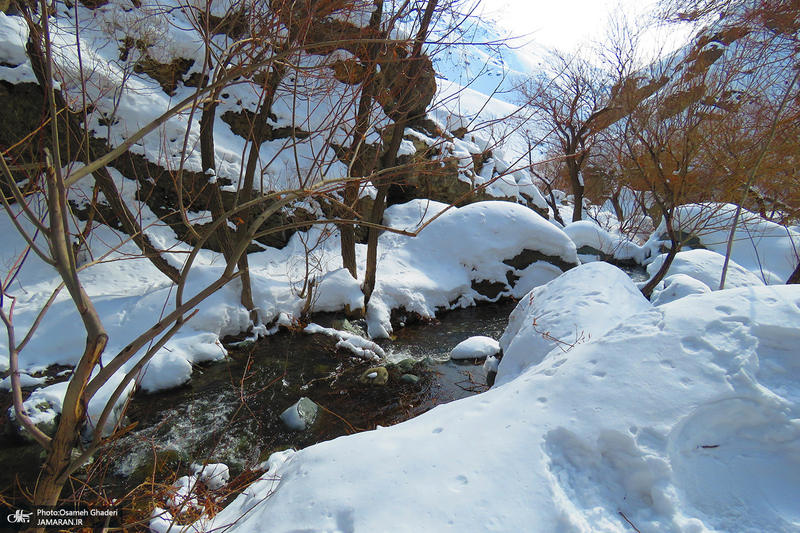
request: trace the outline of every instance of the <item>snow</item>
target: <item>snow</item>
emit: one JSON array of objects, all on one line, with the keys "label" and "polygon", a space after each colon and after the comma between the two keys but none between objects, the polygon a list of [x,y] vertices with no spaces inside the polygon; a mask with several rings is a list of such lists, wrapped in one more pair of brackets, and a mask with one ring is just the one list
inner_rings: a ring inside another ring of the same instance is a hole
[{"label": "snow", "polygon": [[487,357],[496,355],[500,350],[499,342],[489,337],[483,336],[473,336],[461,342],[453,348],[450,354],[451,358],[456,360],[467,359],[482,359]]},{"label": "snow", "polygon": [[[45,382],[47,378],[40,378],[34,377],[24,373],[20,374],[20,387],[29,387],[41,384]],[[0,380],[0,390],[11,390],[11,378],[10,376]]]},{"label": "snow", "polygon": [[642,263],[643,253],[642,248],[626,238],[612,234],[590,220],[582,220],[567,224],[564,228],[565,232],[575,244],[578,249],[587,246],[617,260],[634,260],[638,263]]},{"label": "snow", "polygon": [[211,490],[216,490],[221,488],[228,483],[230,476],[229,467],[221,463],[210,463],[203,465],[195,464],[192,469],[195,476]]},{"label": "snow", "polygon": [[[766,284],[782,284],[787,280],[796,266],[800,257],[800,234],[784,226],[765,220],[757,214],[743,209],[736,230],[731,256],[733,261],[756,275]],[[725,254],[730,230],[732,225],[736,206],[731,204],[691,204],[678,207],[675,212],[675,229],[697,237],[702,246],[720,254]],[[664,238],[666,227],[663,221],[646,245],[654,253],[660,239]]]},{"label": "snow", "polygon": [[662,305],[693,294],[701,294],[711,292],[712,289],[706,284],[688,275],[679,273],[666,276],[660,284],[654,289],[650,301],[655,306]]},{"label": "snow", "polygon": [[[702,283],[712,290],[719,289],[721,274],[724,261],[724,256],[713,251],[701,249],[678,252],[668,270],[668,275],[682,274],[690,277]],[[726,288],[730,288],[765,285],[757,275],[734,262],[730,260],[726,276]],[[656,274],[663,264],[666,254],[661,254],[647,266],[647,271],[651,278]]]},{"label": "snow", "polygon": [[[474,280],[507,282],[507,274],[513,270],[504,260],[510,260],[528,248],[573,264],[578,263],[574,245],[564,233],[529,208],[507,202],[488,201],[475,203],[445,211],[414,238],[386,232],[381,238],[386,250],[392,248],[392,254],[378,264],[378,279],[367,311],[368,333],[373,338],[388,337],[391,331],[390,310],[402,308],[425,317],[434,317],[437,308],[449,309],[471,305],[476,301],[487,300],[471,287]],[[562,272],[549,262],[539,261],[525,269],[515,287],[501,295],[520,297],[532,287],[550,281]],[[416,200],[387,209],[387,224],[399,224],[399,228],[414,227],[413,217],[441,211],[444,205],[421,200]]]},{"label": "snow", "polygon": [[[485,393],[440,406],[409,422],[272,455],[261,467],[266,473],[212,519],[205,517],[188,528],[199,531],[571,531],[712,532],[800,532],[800,359],[800,287],[782,285],[798,263],[799,232],[742,211],[724,290],[717,290],[734,205],[682,205],[675,214],[676,226],[707,248],[680,252],[649,303],[625,274],[606,263],[590,263],[566,272],[544,260],[517,271],[505,262],[528,250],[577,265],[577,248],[587,245],[613,257],[647,263],[651,276],[661,265],[664,225],[642,247],[621,238],[610,214],[592,211],[599,223],[581,221],[560,229],[524,205],[547,208],[529,173],[521,168],[518,141],[502,142],[520,108],[488,94],[524,62],[523,56],[504,57],[477,46],[453,52],[470,58],[480,80],[470,88],[453,69],[450,80],[440,79],[430,116],[444,134],[438,139],[408,129],[405,134],[457,160],[459,179],[513,202],[480,202],[457,208],[421,199],[386,209],[384,223],[417,236],[386,232],[379,239],[377,283],[367,306],[361,291],[365,246],[357,245],[358,279],[341,266],[337,228],[323,225],[295,234],[283,250],[268,248],[248,256],[259,322],[253,325],[254,337],[296,324],[308,312],[365,309],[369,337],[310,324],[305,331],[333,336],[356,357],[377,362],[387,355],[374,339],[392,335],[392,310],[433,318],[438,312],[505,297],[520,300],[500,341],[473,336],[453,349],[453,358],[486,356],[485,369],[497,372],[496,385]],[[202,47],[179,8],[167,15],[148,3],[141,9],[121,11],[114,2],[92,11],[78,5],[87,86],[81,89],[73,14],[53,18],[58,80],[70,101],[85,93],[93,110],[88,124],[113,146],[195,90],[180,86],[172,96],[120,58],[115,26],[123,17],[136,36],[153,39],[148,51],[161,62],[184,56],[202,65]],[[328,145],[347,140],[355,118],[356,89],[316,75],[325,59],[298,53],[292,73],[277,89],[272,127],[302,127],[313,134],[287,150],[292,140],[267,141],[261,147],[260,188],[267,191],[296,186],[298,180],[345,176],[347,170]],[[101,225],[89,237],[88,266],[79,274],[110,336],[104,364],[176,306],[175,288],[118,232]],[[220,339],[250,327],[237,279],[213,294],[138,376],[135,385],[151,392],[187,383],[196,364],[225,358]],[[62,290],[20,358],[23,385],[36,387],[24,405],[35,423],[55,421],[68,385],[30,376],[54,364],[76,365],[86,341],[74,305]],[[186,142],[185,169],[200,171],[198,117],[182,113],[131,149],[170,169],[177,168]],[[15,298],[13,324],[21,338],[58,284],[52,269],[32,254],[6,292]],[[171,264],[182,267],[190,250],[138,197],[137,182],[109,168],[124,201]],[[0,79],[12,83],[35,81],[24,50],[29,31],[19,17],[0,14]],[[239,184],[246,144],[219,117],[215,125],[216,178]],[[198,505],[193,489],[202,481],[211,491],[224,488],[230,475],[226,465],[208,464],[177,480],[165,505]],[[184,300],[217,279],[225,266],[220,254],[201,250],[186,283]],[[255,111],[260,94],[256,82],[243,79],[220,95],[219,111]],[[26,245],[6,216],[0,218],[0,262],[8,268],[25,254]],[[121,378],[115,375],[90,402],[88,434]],[[156,507],[150,526],[153,531],[174,531],[179,519]],[[475,282],[506,283],[511,275],[520,278],[492,299],[478,293]],[[363,26],[373,3],[359,2],[360,9],[333,15]],[[80,183],[69,194],[78,205],[91,195],[92,184]],[[0,368],[7,369],[8,340],[0,336]],[[219,17],[235,7],[231,0],[212,6]],[[380,111],[370,122],[374,131],[390,122]],[[218,35],[213,44],[223,50],[234,43]],[[414,142],[404,141],[402,154],[415,154]],[[308,89],[303,97],[293,98],[293,84]],[[487,156],[479,172],[472,156]],[[478,28],[476,35],[492,35],[492,26]],[[3,297],[3,310],[10,311],[10,297]],[[628,192],[623,206],[634,211]],[[450,134],[464,127],[463,139]],[[118,400],[121,407],[134,385]]]},{"label": "snow", "polygon": [[[629,520],[640,532],[725,532],[799,531],[800,511],[795,502],[800,486],[800,365],[794,351],[800,336],[800,286],[745,287],[689,296],[655,308],[636,296],[636,286],[606,264],[592,263],[570,271],[521,302],[501,344],[508,348],[499,366],[504,382],[485,393],[443,405],[406,423],[323,442],[279,459],[275,469],[203,526],[208,530],[229,525],[228,531],[549,531],[630,532]],[[617,288],[621,296],[610,300],[597,293],[600,278]],[[592,335],[574,343],[575,325]],[[544,329],[556,338],[567,331],[558,341],[543,339]],[[528,365],[508,364],[512,360],[527,359]]]},{"label": "snow", "polygon": [[339,339],[335,347],[351,351],[356,356],[368,360],[375,361],[379,361],[384,358],[386,354],[382,348],[375,343],[356,334],[331,328],[326,328],[314,323],[307,325],[304,331],[310,334],[324,334]]},{"label": "snow", "polygon": [[17,66],[28,61],[26,50],[26,45],[29,31],[22,18],[9,16],[0,11],[0,62],[10,65]]}]

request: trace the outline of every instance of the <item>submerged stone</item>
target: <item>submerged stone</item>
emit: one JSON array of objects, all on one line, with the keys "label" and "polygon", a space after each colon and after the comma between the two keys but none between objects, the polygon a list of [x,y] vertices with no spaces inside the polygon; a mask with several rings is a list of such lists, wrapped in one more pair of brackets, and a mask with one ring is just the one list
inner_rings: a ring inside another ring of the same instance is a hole
[{"label": "submerged stone", "polygon": [[405,358],[396,363],[396,366],[401,372],[406,373],[410,372],[413,367],[417,362],[414,358]]},{"label": "submerged stone", "polygon": [[400,381],[410,384],[417,384],[421,381],[421,377],[411,374],[404,374],[400,377]]}]

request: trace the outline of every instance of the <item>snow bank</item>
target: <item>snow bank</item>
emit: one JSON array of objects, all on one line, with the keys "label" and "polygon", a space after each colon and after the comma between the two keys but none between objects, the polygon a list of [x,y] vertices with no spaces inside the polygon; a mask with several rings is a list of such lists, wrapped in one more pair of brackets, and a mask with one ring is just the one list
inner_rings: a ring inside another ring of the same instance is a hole
[{"label": "snow bank", "polygon": [[566,353],[574,346],[599,337],[626,318],[649,309],[650,303],[632,283],[626,274],[619,269],[606,263],[592,263],[570,271],[546,285],[536,288],[523,298],[509,317],[509,324],[499,342],[504,354],[495,383],[499,385],[513,379],[526,369],[539,364],[550,354]]},{"label": "snow bank", "polygon": [[[734,262],[755,274],[767,284],[784,284],[800,261],[800,234],[786,227],[763,219],[757,214],[746,210],[742,210],[735,234],[731,257]],[[675,212],[675,229],[698,238],[700,245],[720,254],[725,254],[730,230],[733,223],[736,206],[732,204],[692,204],[678,207]],[[656,257],[661,242],[665,239],[666,227],[663,221],[645,246],[650,252],[652,257]]]},{"label": "snow bank", "polygon": [[[712,290],[719,290],[722,269],[724,262],[724,256],[713,251],[701,249],[678,252],[668,270],[668,275],[682,274],[690,277],[702,283]],[[752,286],[761,286],[765,283],[755,274],[731,260],[728,266],[725,284],[726,288],[732,288]],[[661,269],[667,254],[661,254],[651,263],[647,267],[647,271],[651,279]]]},{"label": "snow bank", "polygon": [[[528,368],[505,369],[505,383],[482,394],[444,405],[403,424],[316,444],[277,462],[281,464],[208,523],[207,528],[230,526],[227,531],[378,531],[385,532],[430,531],[631,532],[628,520],[642,533],[798,531],[800,518],[796,495],[800,492],[800,364],[795,354],[800,337],[800,286],[747,287],[692,296],[655,308],[634,297],[636,286],[612,277],[620,295],[608,301],[588,294],[597,290],[599,277],[613,275],[606,264],[587,264],[564,275],[571,288],[560,301],[555,297],[568,286],[558,281],[538,290],[534,305],[522,302],[516,322],[528,324],[558,310],[575,309],[549,321],[551,331],[592,330],[592,337],[565,352],[555,347]],[[531,328],[512,330],[505,342],[512,352],[534,352],[542,335]],[[609,316],[621,318],[615,326]]]}]

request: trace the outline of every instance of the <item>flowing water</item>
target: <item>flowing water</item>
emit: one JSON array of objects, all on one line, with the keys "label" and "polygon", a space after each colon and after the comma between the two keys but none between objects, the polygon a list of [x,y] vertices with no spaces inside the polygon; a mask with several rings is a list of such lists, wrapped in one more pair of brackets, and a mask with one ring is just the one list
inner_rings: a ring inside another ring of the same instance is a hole
[{"label": "flowing water", "polygon": [[[187,473],[192,463],[223,462],[229,465],[234,475],[257,465],[273,452],[291,447],[300,448],[322,441],[403,421],[444,403],[486,390],[484,370],[480,364],[454,362],[448,357],[451,349],[470,336],[485,335],[499,340],[514,304],[496,304],[444,312],[438,321],[410,326],[398,331],[395,339],[380,341],[391,377],[385,386],[363,384],[357,379],[371,366],[334,347],[335,340],[324,335],[286,332],[262,339],[247,348],[231,348],[227,360],[196,368],[190,382],[183,387],[153,394],[137,393],[129,406],[124,424],[133,428],[114,444],[109,456],[115,458],[99,477],[96,472],[88,476],[92,485],[102,484],[110,493],[122,493],[153,477]],[[287,430],[279,415],[304,395],[319,404],[319,415],[313,426],[303,431]],[[37,446],[21,444],[6,436],[0,444],[0,461],[6,463],[22,457],[30,467],[23,477],[35,476],[39,463]],[[341,317],[330,314],[314,317],[315,322],[327,327],[344,327]],[[0,474],[1,489],[9,486],[14,469],[4,469]],[[403,373],[418,376],[418,383],[401,380]]]}]

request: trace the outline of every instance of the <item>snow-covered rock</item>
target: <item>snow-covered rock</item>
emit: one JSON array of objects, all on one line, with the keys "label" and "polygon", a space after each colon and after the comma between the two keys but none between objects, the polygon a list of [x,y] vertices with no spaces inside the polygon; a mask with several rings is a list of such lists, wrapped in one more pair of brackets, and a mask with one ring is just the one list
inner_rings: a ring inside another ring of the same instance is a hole
[{"label": "snow-covered rock", "polygon": [[[392,330],[390,320],[391,310],[401,308],[425,317],[433,317],[437,308],[449,309],[471,305],[478,301],[495,301],[501,297],[520,297],[536,286],[546,283],[578,263],[574,244],[563,232],[529,208],[508,202],[489,201],[470,204],[460,208],[450,208],[428,224],[415,238],[386,232],[380,239],[384,251],[392,250],[392,255],[378,265],[378,280],[367,310],[368,332],[371,337],[387,337]],[[445,205],[423,200],[416,200],[387,209],[387,221],[401,229],[418,227],[421,220],[431,220],[432,214],[444,211]]]},{"label": "snow-covered rock", "polygon": [[[724,256],[711,250],[698,249],[678,252],[668,270],[667,276],[681,274],[693,278],[713,290],[719,290],[721,274],[724,262]],[[728,265],[725,288],[733,288],[751,286],[763,286],[764,282],[755,274],[731,260]],[[647,267],[647,271],[651,279],[660,270],[667,255],[662,253],[651,263]]]},{"label": "snow-covered rock", "polygon": [[640,264],[644,255],[641,247],[633,242],[618,235],[613,235],[590,220],[582,220],[565,225],[563,230],[575,244],[579,254],[590,255],[600,255],[602,259],[613,258],[619,260],[633,260]]},{"label": "snow-covered rock", "polygon": [[485,336],[473,336],[457,344],[450,353],[450,357],[455,360],[472,359],[481,359],[498,354],[500,350],[500,345],[496,340]]}]

